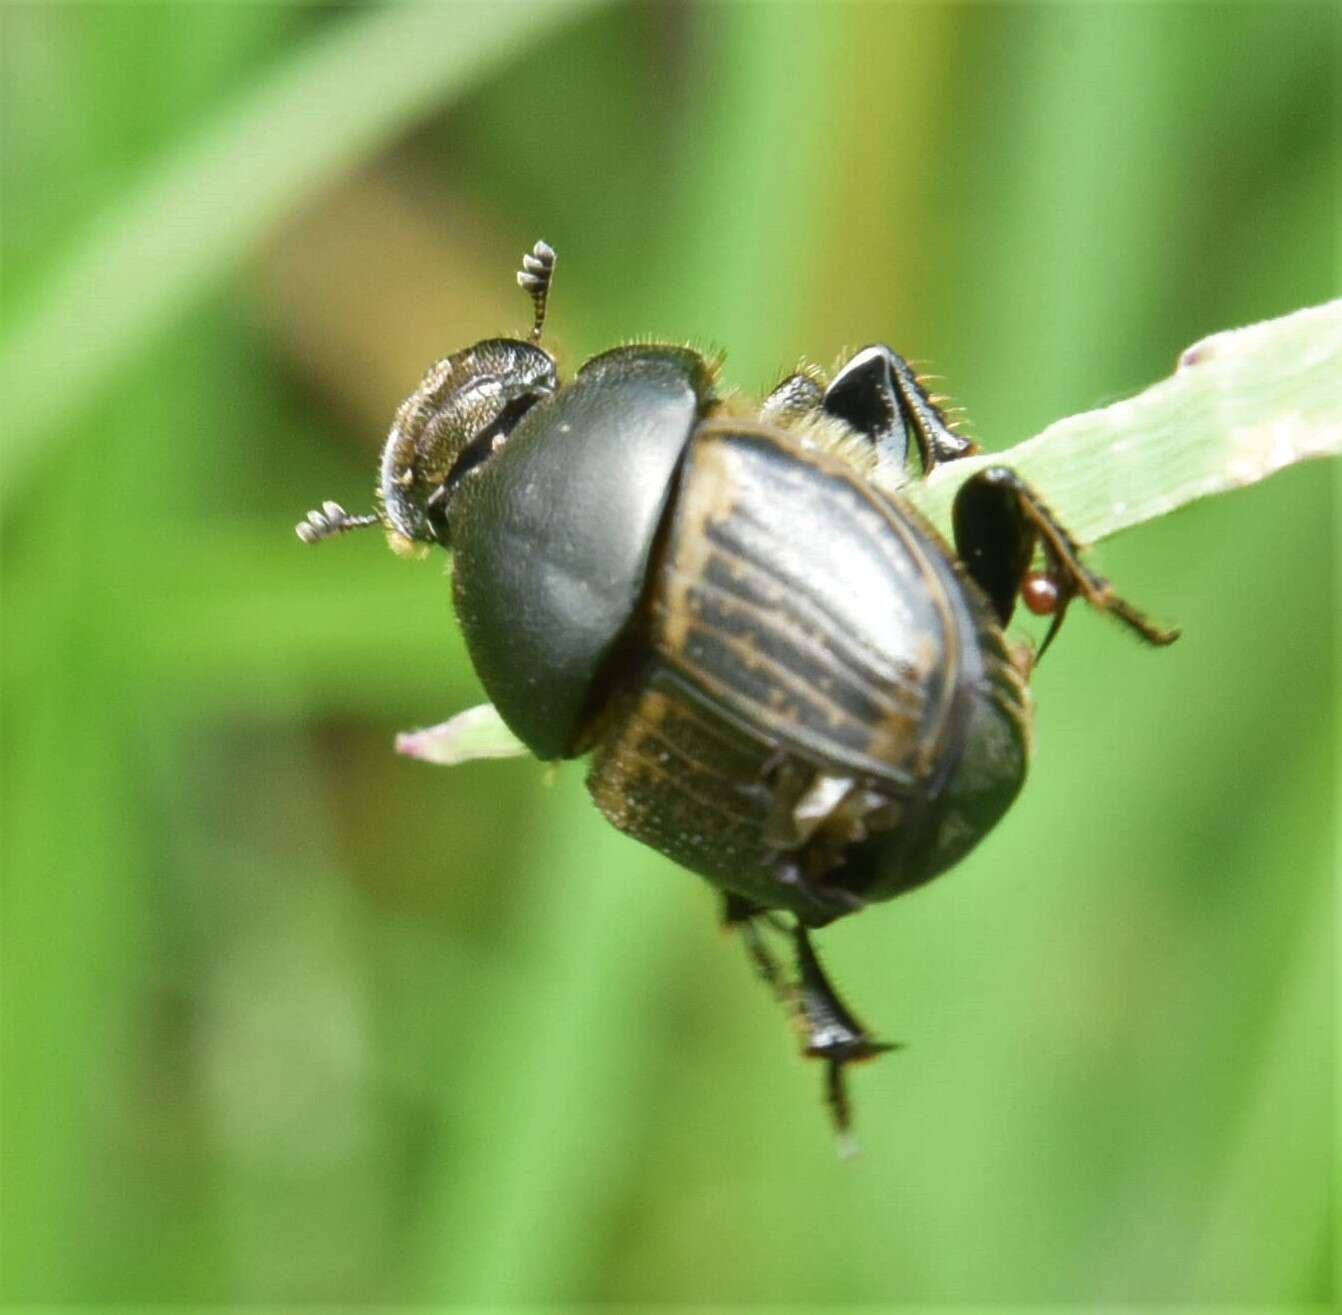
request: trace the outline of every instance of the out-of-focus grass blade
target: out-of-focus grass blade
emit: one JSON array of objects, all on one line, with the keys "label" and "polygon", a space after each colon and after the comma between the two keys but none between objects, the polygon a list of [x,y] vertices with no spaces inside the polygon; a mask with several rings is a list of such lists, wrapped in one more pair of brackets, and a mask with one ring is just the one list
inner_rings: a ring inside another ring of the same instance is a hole
[{"label": "out-of-focus grass blade", "polygon": [[521,44],[539,40],[556,23],[592,6],[595,0],[523,0],[508,4],[395,4],[366,11],[323,34],[221,115],[210,130],[171,153],[95,227],[83,248],[73,253],[25,321],[9,329],[0,348],[0,393],[7,401],[0,497],[8,496],[38,452],[42,440],[87,404],[120,368],[200,292],[256,246],[264,232],[295,205],[425,111],[484,78]]},{"label": "out-of-focus grass blade", "polygon": [[1250,485],[1301,460],[1342,454],[1342,299],[1245,328],[1216,334],[1183,351],[1175,374],[1132,398],[1059,421],[1009,451],[950,463],[937,470],[926,484],[902,491],[942,528],[949,525],[951,503],[961,483],[980,468],[1004,462],[1037,485],[1049,505],[1081,540],[1093,542],[1167,513],[1196,499]]}]

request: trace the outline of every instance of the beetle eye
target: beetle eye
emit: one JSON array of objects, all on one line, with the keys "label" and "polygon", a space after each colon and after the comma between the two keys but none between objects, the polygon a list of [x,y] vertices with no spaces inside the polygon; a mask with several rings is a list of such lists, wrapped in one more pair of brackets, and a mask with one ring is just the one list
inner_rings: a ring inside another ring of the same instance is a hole
[{"label": "beetle eye", "polygon": [[442,488],[449,494],[469,472],[485,461],[502,446],[517,423],[540,400],[540,394],[531,393],[513,399],[505,405],[493,422],[481,430],[464,446],[443,482]]},{"label": "beetle eye", "polygon": [[443,481],[425,500],[425,513],[434,537],[442,545],[449,546],[448,508],[456,489],[468,474],[486,461],[505,444],[510,433],[518,422],[541,398],[542,393],[527,393],[508,402],[496,418],[466,443]]}]

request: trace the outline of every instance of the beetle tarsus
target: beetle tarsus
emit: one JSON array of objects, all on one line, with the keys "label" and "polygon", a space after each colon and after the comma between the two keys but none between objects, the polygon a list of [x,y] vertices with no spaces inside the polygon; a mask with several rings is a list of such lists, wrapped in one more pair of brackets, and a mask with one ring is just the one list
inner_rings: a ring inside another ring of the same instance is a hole
[{"label": "beetle tarsus", "polygon": [[844,1060],[831,1058],[826,1061],[826,1074],[825,1085],[826,1099],[841,1147],[851,1138],[851,1127],[852,1113],[843,1071]]}]

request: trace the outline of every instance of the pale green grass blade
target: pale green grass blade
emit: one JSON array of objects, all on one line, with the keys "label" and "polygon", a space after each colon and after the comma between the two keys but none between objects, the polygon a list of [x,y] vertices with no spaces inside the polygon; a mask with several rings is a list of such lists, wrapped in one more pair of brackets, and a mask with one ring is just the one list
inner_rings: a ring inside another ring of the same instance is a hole
[{"label": "pale green grass blade", "polygon": [[1243,329],[1215,334],[1184,351],[1176,374],[1130,399],[1058,421],[1009,451],[962,460],[940,467],[926,483],[901,490],[943,529],[949,525],[951,503],[963,480],[986,466],[1005,463],[1036,485],[1053,511],[1082,541],[1093,542],[1170,512],[1197,499],[1249,486],[1301,460],[1342,454],[1342,304],[1342,299]]}]

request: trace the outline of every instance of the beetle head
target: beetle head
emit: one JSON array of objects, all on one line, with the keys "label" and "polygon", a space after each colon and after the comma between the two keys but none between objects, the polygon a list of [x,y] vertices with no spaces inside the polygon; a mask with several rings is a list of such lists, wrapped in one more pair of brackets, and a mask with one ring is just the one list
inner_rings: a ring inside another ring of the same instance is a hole
[{"label": "beetle head", "polygon": [[326,501],[295,527],[298,537],[309,544],[353,529],[380,525],[386,529],[392,548],[399,552],[414,552],[419,546],[436,543],[449,547],[448,507],[461,479],[484,462],[505,442],[514,425],[536,403],[558,387],[555,361],[539,345],[556,253],[541,240],[524,257],[516,280],[532,299],[534,315],[529,341],[503,338],[482,341],[436,363],[398,410],[382,452],[376,513],[351,516],[337,503]]},{"label": "beetle head", "polygon": [[435,364],[398,410],[383,449],[379,493],[381,516],[396,549],[435,542],[448,546],[448,506],[461,478],[483,463],[503,444],[514,425],[534,404],[557,387],[555,364],[549,354],[534,344],[509,338],[482,341]]}]

